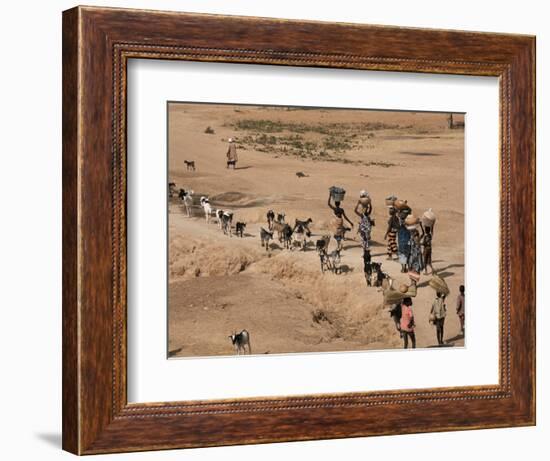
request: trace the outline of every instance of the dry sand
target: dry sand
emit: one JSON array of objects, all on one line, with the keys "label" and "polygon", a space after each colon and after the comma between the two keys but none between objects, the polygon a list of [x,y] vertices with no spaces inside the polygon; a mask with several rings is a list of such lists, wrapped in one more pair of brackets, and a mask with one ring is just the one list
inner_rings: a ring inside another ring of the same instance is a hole
[{"label": "dry sand", "polygon": [[[367,287],[364,280],[356,217],[353,211],[360,189],[367,189],[372,198],[376,225],[373,229],[372,255],[398,283],[409,282],[396,261],[386,261],[384,234],[388,223],[384,198],[392,193],[408,201],[416,215],[432,207],[437,216],[433,245],[434,266],[450,286],[445,336],[449,346],[463,346],[463,341],[454,307],[459,286],[464,280],[464,130],[448,130],[445,114],[343,110],[307,110],[242,106],[171,104],[169,108],[169,179],[182,188],[194,190],[193,217],[186,218],[178,199],[169,199],[169,357],[228,355],[234,353],[228,334],[246,328],[251,334],[252,350],[254,354],[379,349],[403,347],[378,288]],[[269,253],[260,247],[259,229],[266,226],[266,210],[285,213],[287,222],[312,217],[313,240],[328,232],[332,212],[327,208],[328,188],[333,185],[343,186],[347,192],[343,207],[355,226],[344,245],[342,274],[321,273],[318,255],[312,246],[306,252],[275,249]],[[312,160],[319,148],[300,159],[292,147],[257,142],[262,134],[254,129],[237,129],[235,123],[255,120],[285,123],[280,130],[266,135],[322,145],[327,139],[325,132],[311,127],[327,127],[330,134],[345,128],[347,134],[332,138],[348,140],[351,144],[325,154],[330,161]],[[436,345],[435,329],[427,322],[434,292],[427,284],[430,277],[422,275],[414,305],[418,348]],[[198,202],[201,195],[209,196],[214,207],[234,211],[234,221],[245,221],[247,225],[244,238],[224,236],[213,219],[207,225]],[[236,170],[226,170],[225,155],[228,137],[237,137],[239,160]],[[197,168],[194,172],[186,170],[183,160],[194,160]],[[295,172],[304,172],[308,177],[298,178]],[[215,133],[204,133],[209,126]]]}]

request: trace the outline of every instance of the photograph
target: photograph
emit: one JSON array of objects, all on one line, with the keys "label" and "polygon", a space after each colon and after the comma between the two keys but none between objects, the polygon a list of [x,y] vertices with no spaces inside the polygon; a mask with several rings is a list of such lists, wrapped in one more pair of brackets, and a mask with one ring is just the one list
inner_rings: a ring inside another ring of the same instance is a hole
[{"label": "photograph", "polygon": [[171,101],[167,102],[168,169],[167,199],[168,215],[168,358],[331,352],[465,346],[464,230],[465,226],[464,193],[464,148],[465,114],[316,107],[242,105]]}]

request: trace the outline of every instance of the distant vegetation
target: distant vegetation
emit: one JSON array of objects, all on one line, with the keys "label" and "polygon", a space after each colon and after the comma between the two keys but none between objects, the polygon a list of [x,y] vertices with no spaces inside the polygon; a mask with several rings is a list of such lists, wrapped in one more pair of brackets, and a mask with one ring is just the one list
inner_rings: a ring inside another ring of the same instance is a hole
[{"label": "distant vegetation", "polygon": [[[346,152],[361,148],[371,148],[375,146],[364,142],[375,137],[375,132],[381,130],[392,130],[400,128],[400,125],[387,124],[378,122],[370,123],[297,123],[268,120],[241,119],[230,125],[234,130],[247,132],[243,136],[239,136],[237,140],[239,147],[279,155],[290,156],[317,161],[327,161],[361,165],[370,165],[388,167],[396,165],[389,162],[366,161],[349,159],[344,156]],[[321,135],[313,140],[311,134]]]},{"label": "distant vegetation", "polygon": [[305,133],[309,132],[330,135],[339,135],[351,132],[361,132],[382,130],[397,129],[401,127],[398,125],[378,122],[346,123],[319,123],[315,124],[286,122],[267,120],[242,119],[232,125],[235,129],[240,130],[253,131],[267,133],[279,133],[285,131],[297,133]]}]

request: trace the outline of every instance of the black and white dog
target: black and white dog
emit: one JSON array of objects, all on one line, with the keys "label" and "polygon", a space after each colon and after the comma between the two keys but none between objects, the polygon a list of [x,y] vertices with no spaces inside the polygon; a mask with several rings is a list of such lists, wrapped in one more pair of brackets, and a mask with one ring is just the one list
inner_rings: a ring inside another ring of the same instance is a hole
[{"label": "black and white dog", "polygon": [[237,222],[235,228],[235,233],[242,238],[243,237],[243,233],[246,227],[246,223],[242,222]]},{"label": "black and white dog", "polygon": [[246,354],[246,347],[248,347],[248,353],[250,356],[251,352],[250,335],[247,330],[243,330],[238,334],[235,332],[229,336],[234,347],[236,355],[240,355],[242,350],[243,355]]}]

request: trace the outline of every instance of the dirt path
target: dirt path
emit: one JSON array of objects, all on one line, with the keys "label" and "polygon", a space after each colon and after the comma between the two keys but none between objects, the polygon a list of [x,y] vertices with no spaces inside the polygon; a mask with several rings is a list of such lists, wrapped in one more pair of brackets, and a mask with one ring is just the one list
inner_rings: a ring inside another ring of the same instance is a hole
[{"label": "dirt path", "polygon": [[[175,229],[185,229],[186,250],[181,248],[171,263],[171,280],[169,294],[169,323],[170,327],[169,354],[173,357],[223,355],[232,354],[232,348],[227,335],[247,328],[254,340],[254,354],[377,349],[402,346],[385,307],[381,306],[382,295],[378,288],[366,286],[362,271],[362,251],[356,241],[346,240],[342,257],[343,274],[337,275],[329,273],[321,274],[318,255],[312,245],[305,251],[280,249],[278,243],[273,243],[270,253],[260,247],[258,223],[248,226],[244,238],[225,236],[214,221],[208,225],[202,217],[184,218],[177,206],[171,208],[171,234],[176,234]],[[426,286],[429,277],[423,277],[415,304],[418,347],[429,347],[435,345],[435,330],[427,323],[433,290]],[[398,262],[385,261],[384,247],[374,242],[374,260],[383,261],[386,269],[398,282],[407,282],[407,277],[400,274]],[[459,328],[458,321],[451,308],[446,327],[450,346],[463,346],[463,339],[457,336]],[[185,273],[176,273],[181,264],[189,268]],[[182,243],[180,234],[171,245],[178,246]]]}]

